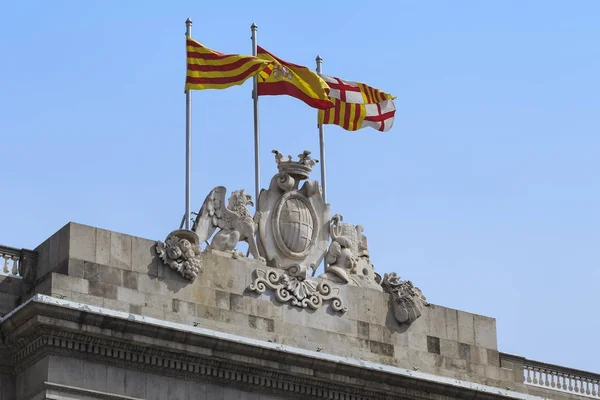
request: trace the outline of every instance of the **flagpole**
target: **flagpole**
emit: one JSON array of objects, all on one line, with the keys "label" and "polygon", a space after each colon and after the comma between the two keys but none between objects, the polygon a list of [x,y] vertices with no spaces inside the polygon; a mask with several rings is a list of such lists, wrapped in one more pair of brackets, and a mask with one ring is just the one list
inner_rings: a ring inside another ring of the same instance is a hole
[{"label": "flagpole", "polygon": [[[192,98],[190,90],[186,90],[186,162],[186,178],[185,211],[185,229],[190,229],[190,219],[191,215],[190,211],[191,195],[190,193],[191,179],[191,108]],[[186,37],[191,37],[192,22],[189,18],[185,20],[186,28]]]},{"label": "flagpole", "polygon": [[[258,211],[259,194],[260,188],[260,170],[259,147],[260,143],[259,130],[258,105],[258,77],[256,74],[253,78],[253,88],[252,95],[253,99],[254,139],[255,167],[255,207]],[[257,55],[257,32],[258,26],[253,22],[251,26],[252,51],[252,55],[256,57]]]},{"label": "flagpole", "polygon": [[[326,188],[326,174],[325,159],[324,136],[324,129],[323,124],[318,124],[319,129],[320,149],[320,159],[321,175],[322,197],[325,203],[327,203]],[[318,55],[316,58],[316,68],[317,74],[321,74],[322,70],[322,63],[323,59]]]}]

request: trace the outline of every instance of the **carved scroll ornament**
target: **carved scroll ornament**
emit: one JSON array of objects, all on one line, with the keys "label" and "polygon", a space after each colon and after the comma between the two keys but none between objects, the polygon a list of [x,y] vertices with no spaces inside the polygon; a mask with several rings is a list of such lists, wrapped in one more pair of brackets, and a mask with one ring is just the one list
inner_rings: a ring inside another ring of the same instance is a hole
[{"label": "carved scroll ornament", "polygon": [[248,289],[251,291],[262,294],[268,289],[273,290],[278,301],[284,303],[289,302],[291,305],[303,308],[319,309],[326,301],[331,301],[331,306],[334,311],[344,313],[348,310],[339,294],[339,288],[333,287],[325,280],[318,281],[307,279],[305,270],[298,267],[291,267],[286,272],[273,269],[256,269],[254,273],[255,279]]}]

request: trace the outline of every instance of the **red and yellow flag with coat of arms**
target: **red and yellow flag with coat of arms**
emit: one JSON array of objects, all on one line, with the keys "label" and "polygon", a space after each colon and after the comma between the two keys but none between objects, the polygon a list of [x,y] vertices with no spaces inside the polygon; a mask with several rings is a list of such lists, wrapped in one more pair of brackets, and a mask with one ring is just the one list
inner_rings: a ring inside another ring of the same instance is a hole
[{"label": "red and yellow flag with coat of arms", "polygon": [[258,45],[257,50],[257,55],[260,59],[272,62],[259,74],[258,85],[258,95],[288,95],[299,99],[311,107],[322,110],[330,109],[334,105],[328,96],[329,87],[325,81],[317,74],[306,67],[294,64],[281,60]]}]

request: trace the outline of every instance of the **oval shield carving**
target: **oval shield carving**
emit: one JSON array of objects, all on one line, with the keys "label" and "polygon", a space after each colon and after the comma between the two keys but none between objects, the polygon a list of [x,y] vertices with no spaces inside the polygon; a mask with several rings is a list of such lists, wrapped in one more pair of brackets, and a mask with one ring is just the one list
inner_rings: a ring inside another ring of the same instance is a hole
[{"label": "oval shield carving", "polygon": [[318,234],[317,218],[315,212],[308,201],[300,194],[296,192],[288,192],[282,196],[277,205],[275,211],[275,215],[273,219],[273,228],[276,243],[280,250],[290,257],[299,259],[305,257],[310,251],[315,241]]},{"label": "oval shield carving", "polygon": [[286,201],[283,204],[279,221],[280,231],[283,242],[292,252],[301,253],[309,247],[311,241],[314,224],[308,206],[301,200],[297,198],[291,198]]}]

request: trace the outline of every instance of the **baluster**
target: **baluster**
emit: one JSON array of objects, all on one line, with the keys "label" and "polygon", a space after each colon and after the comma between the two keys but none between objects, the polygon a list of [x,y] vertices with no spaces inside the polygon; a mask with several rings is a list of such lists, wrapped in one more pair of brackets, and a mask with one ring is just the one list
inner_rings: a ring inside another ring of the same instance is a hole
[{"label": "baluster", "polygon": [[589,395],[591,394],[590,385],[590,381],[589,379],[585,379],[585,392],[588,396]]},{"label": "baluster", "polygon": [[551,386],[552,388],[556,388],[556,383],[558,380],[558,378],[556,372],[552,371],[551,372]]},{"label": "baluster", "polygon": [[535,384],[539,384],[538,375],[539,368],[534,368],[533,371],[533,383]]},{"label": "baluster", "polygon": [[557,388],[562,390],[564,382],[564,378],[562,374],[563,373],[558,373],[557,378]]},{"label": "baluster", "polygon": [[579,377],[574,378],[576,379],[575,386],[575,391],[576,393],[580,393],[581,381]]},{"label": "baluster", "polygon": [[547,370],[544,370],[545,376],[545,382],[544,382],[546,387],[550,387],[550,380],[551,372]]},{"label": "baluster", "polygon": [[2,255],[5,261],[4,264],[3,272],[6,274],[10,273],[9,272],[9,264],[10,256],[4,254]]},{"label": "baluster", "polygon": [[19,275],[18,270],[19,257],[15,256],[13,256],[13,263],[12,274],[15,276]]},{"label": "baluster", "polygon": [[569,391],[573,391],[573,378],[572,376],[568,376],[568,380],[569,384],[568,389]]},{"label": "baluster", "polygon": [[593,396],[597,396],[598,392],[597,391],[598,383],[599,385],[598,381],[592,381],[592,394]]},{"label": "baluster", "polygon": [[532,379],[531,374],[532,376],[532,368],[530,367],[526,367],[527,378],[527,382],[530,383],[532,383]]}]

